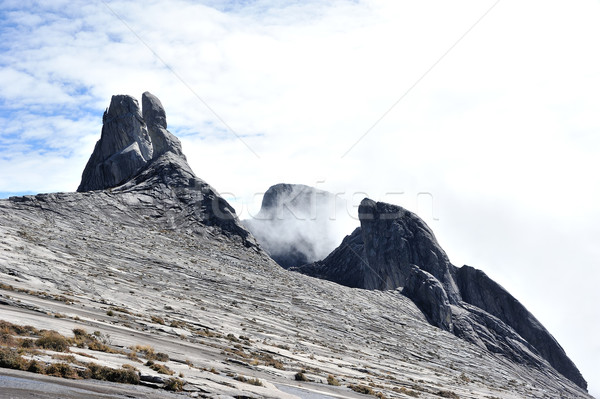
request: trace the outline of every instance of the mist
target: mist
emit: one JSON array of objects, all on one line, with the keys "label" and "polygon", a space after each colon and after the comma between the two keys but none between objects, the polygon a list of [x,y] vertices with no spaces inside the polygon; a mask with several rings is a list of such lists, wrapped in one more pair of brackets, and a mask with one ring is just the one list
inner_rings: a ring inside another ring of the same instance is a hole
[{"label": "mist", "polygon": [[347,201],[340,196],[308,186],[296,184],[278,184],[269,188],[264,194],[260,211],[242,222],[252,233],[262,246],[282,267],[287,268],[317,261],[323,259],[337,247],[345,236],[351,233],[358,223],[348,210]]}]

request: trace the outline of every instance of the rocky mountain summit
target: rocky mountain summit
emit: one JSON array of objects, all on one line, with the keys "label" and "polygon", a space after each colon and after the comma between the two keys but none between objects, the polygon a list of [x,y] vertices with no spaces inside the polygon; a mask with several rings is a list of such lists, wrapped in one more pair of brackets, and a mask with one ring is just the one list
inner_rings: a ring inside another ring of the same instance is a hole
[{"label": "rocky mountain summit", "polygon": [[260,211],[255,217],[242,221],[261,245],[278,264],[285,268],[303,265],[324,258],[337,244],[333,239],[331,220],[336,219],[336,213],[345,209],[345,202],[331,193],[308,186],[299,184],[280,184],[272,185],[264,194]]},{"label": "rocky mountain summit", "polygon": [[167,129],[165,111],[155,96],[144,93],[141,113],[137,101],[129,96],[114,96],[105,114],[102,134],[84,171],[78,192],[15,197],[0,201],[0,394],[11,397],[78,398],[278,398],[282,399],[381,398],[463,399],[572,398],[591,399],[577,370],[538,322],[509,294],[475,268],[452,266],[427,226],[414,215],[396,206],[365,200],[360,207],[361,226],[327,257],[300,270],[328,278],[352,287],[286,270],[275,263],[241,224],[231,206],[189,168],[178,141]]},{"label": "rocky mountain summit", "polygon": [[417,215],[398,206],[364,199],[359,206],[360,227],[344,239],[341,245],[322,261],[292,269],[311,276],[322,278],[351,287],[380,290],[401,288],[403,293],[421,309],[430,323],[494,353],[500,353],[517,362],[539,367],[543,360],[547,361],[559,372],[584,389],[588,386],[581,374],[559,344],[535,317],[517,300],[480,270],[469,266],[457,267],[452,265],[430,229]]},{"label": "rocky mountain summit", "polygon": [[116,95],[112,97],[110,104],[103,117],[102,133],[84,170],[78,192],[106,190],[111,194],[118,194],[122,197],[133,196],[132,206],[154,218],[164,218],[167,227],[180,229],[186,227],[197,229],[197,226],[213,226],[222,230],[225,234],[237,236],[248,246],[254,246],[255,242],[252,236],[241,226],[232,207],[209,185],[195,175],[189,166],[182,150],[180,141],[167,130],[166,113],[159,99],[146,91],[142,96],[142,111],[136,99],[128,95]]}]

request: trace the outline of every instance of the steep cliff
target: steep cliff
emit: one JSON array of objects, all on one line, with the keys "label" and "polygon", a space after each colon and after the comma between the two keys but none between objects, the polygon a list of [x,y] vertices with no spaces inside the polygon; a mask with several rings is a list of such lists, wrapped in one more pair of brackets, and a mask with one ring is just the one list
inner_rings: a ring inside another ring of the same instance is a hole
[{"label": "steep cliff", "polygon": [[430,323],[494,353],[500,353],[516,362],[537,366],[545,360],[566,377],[584,389],[588,385],[577,368],[554,338],[531,313],[502,287],[490,279],[481,271],[468,266],[458,268],[451,264],[446,254],[439,245],[431,229],[416,215],[398,206],[364,199],[359,208],[360,227],[344,240],[341,245],[322,261],[291,269],[316,277],[322,278],[352,287],[382,290],[390,290],[398,288],[420,308]]}]

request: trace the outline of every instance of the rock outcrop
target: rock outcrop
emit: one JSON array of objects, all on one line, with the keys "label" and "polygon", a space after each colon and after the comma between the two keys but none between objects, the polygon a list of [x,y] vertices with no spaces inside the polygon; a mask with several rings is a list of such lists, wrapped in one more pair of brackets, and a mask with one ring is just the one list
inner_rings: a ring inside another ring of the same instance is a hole
[{"label": "rock outcrop", "polygon": [[137,174],[153,157],[153,149],[146,125],[139,108],[137,100],[127,95],[116,95],[112,97],[110,105],[103,115],[103,124],[101,138],[97,143],[91,156],[84,170],[81,183],[77,191],[81,192],[103,189],[116,186]]},{"label": "rock outcrop", "polygon": [[278,264],[285,268],[307,264],[313,262],[326,256],[337,244],[332,238],[331,226],[336,217],[336,212],[345,209],[343,201],[331,193],[308,186],[297,184],[277,184],[269,188],[264,194],[260,211],[255,217],[243,221],[244,225],[249,229],[260,244]]},{"label": "rock outcrop", "polygon": [[488,277],[481,271],[468,266],[458,268],[451,263],[430,229],[418,216],[398,206],[364,199],[359,208],[360,227],[349,236],[324,260],[292,269],[311,276],[322,278],[352,287],[382,290],[402,288],[402,293],[411,299],[421,310],[430,323],[494,353],[499,353],[517,362],[536,366],[545,360],[559,372],[585,390],[587,384],[580,372],[553,337],[530,312],[503,288]]},{"label": "rock outcrop", "polygon": [[162,209],[161,216],[167,216],[168,225],[197,230],[202,226],[211,226],[219,228],[224,234],[238,236],[248,247],[256,244],[253,237],[240,223],[233,208],[208,184],[194,174],[188,164],[179,140],[167,130],[166,113],[159,99],[146,91],[142,97],[142,111],[136,98],[126,95],[113,95],[109,108],[104,112],[102,133],[84,170],[78,192],[109,190],[112,194],[129,193],[138,193],[144,201],[152,203],[156,209]]}]

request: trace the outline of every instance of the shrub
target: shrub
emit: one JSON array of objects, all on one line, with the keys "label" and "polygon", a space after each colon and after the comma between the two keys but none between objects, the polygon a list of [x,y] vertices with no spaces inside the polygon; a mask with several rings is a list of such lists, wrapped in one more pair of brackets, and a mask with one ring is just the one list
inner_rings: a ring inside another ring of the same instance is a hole
[{"label": "shrub", "polygon": [[34,340],[33,339],[25,338],[26,339],[21,339],[19,343],[19,347],[27,349],[34,348],[35,348],[36,345]]},{"label": "shrub", "polygon": [[302,371],[295,374],[295,380],[298,381],[308,381],[308,379],[305,375],[303,371]]},{"label": "shrub", "polygon": [[263,385],[261,381],[257,378],[254,378],[250,379],[246,382],[252,385],[258,386],[262,386]]},{"label": "shrub", "polygon": [[458,395],[455,393],[451,391],[450,391],[441,390],[437,392],[436,395],[441,397],[453,399],[460,399]]},{"label": "shrub", "polygon": [[27,365],[26,371],[35,373],[40,374],[45,374],[46,372],[46,367],[43,363],[36,360],[30,360],[28,364]]},{"label": "shrub", "polygon": [[259,379],[255,378],[249,379],[243,376],[239,376],[239,375],[235,377],[235,380],[253,385],[257,386],[261,386],[263,385],[261,381]]},{"label": "shrub", "polygon": [[151,321],[158,324],[165,325],[165,322],[163,318],[156,316],[151,316]]},{"label": "shrub", "polygon": [[18,369],[22,370],[26,368],[26,363],[24,359],[14,350],[10,348],[0,348],[0,367],[14,369]]},{"label": "shrub", "polygon": [[361,384],[355,385],[351,384],[347,386],[354,391],[359,393],[366,394],[374,395],[374,391],[369,387]]},{"label": "shrub", "polygon": [[69,364],[63,363],[53,363],[47,366],[45,370],[45,374],[64,378],[75,379],[81,378],[76,371]]},{"label": "shrub", "polygon": [[47,331],[42,334],[42,337],[37,339],[36,344],[39,347],[46,349],[62,352],[68,351],[69,347],[69,342],[65,337],[54,331]]},{"label": "shrub", "polygon": [[97,365],[99,364],[91,363],[87,366],[90,371],[90,376],[92,379],[103,380],[113,382],[135,384],[139,384],[140,379],[138,373],[131,369],[127,368],[119,369],[115,369],[108,367]]},{"label": "shrub", "polygon": [[154,348],[150,346],[146,346],[135,345],[135,346],[130,348],[134,353],[135,351],[137,356],[137,352],[141,353],[147,360],[154,360],[156,357],[154,350]]},{"label": "shrub", "polygon": [[340,384],[339,382],[333,375],[329,374],[327,378],[327,381],[329,385],[335,386],[339,386]]},{"label": "shrub", "polygon": [[179,392],[183,390],[184,381],[180,379],[176,378],[171,378],[167,380],[166,380],[164,384],[164,389],[171,391]]},{"label": "shrub", "polygon": [[169,378],[169,379],[165,381],[163,388],[167,390],[168,391],[179,392],[183,391],[183,386],[185,383],[184,381],[179,379],[180,378]]},{"label": "shrub", "polygon": [[165,365],[156,363],[150,363],[151,361],[145,364],[150,367],[153,370],[159,373],[160,374],[172,375],[175,373]]}]

